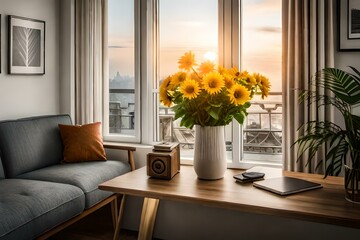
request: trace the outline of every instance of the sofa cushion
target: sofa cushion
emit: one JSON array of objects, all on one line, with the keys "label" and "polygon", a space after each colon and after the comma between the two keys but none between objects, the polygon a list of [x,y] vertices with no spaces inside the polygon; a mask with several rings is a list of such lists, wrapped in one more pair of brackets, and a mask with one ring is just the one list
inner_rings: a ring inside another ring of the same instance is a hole
[{"label": "sofa cushion", "polygon": [[81,213],[84,209],[84,195],[81,189],[71,185],[40,181],[17,179],[5,179],[0,181],[0,239],[33,239],[53,227]]},{"label": "sofa cushion", "polygon": [[60,132],[64,147],[63,156],[62,162],[82,162],[91,161],[106,160],[106,156],[105,151],[103,145],[103,141],[101,133],[101,125],[100,121],[95,123],[88,124],[82,125],[67,125],[59,124]]},{"label": "sofa cushion", "polygon": [[24,174],[18,176],[18,178],[39,180],[70,184],[79,187],[85,194],[85,207],[88,208],[99,202],[112,194],[111,192],[99,190],[98,185],[106,181],[130,171],[130,167],[129,164],[121,161],[107,160],[109,161],[103,161],[61,164],[51,166]]},{"label": "sofa cushion", "polygon": [[0,122],[0,142],[1,156],[5,171],[5,176],[8,178],[13,178],[20,174],[38,169],[44,167],[57,164],[63,159],[63,147],[59,130],[58,124],[71,124],[71,118],[67,115],[57,115],[55,116],[44,116],[8,121],[4,121]]}]

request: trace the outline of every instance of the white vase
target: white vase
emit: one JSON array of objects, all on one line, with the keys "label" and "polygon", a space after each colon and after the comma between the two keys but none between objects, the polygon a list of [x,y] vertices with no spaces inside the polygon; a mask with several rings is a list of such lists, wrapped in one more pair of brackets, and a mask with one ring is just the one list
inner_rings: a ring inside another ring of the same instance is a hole
[{"label": "white vase", "polygon": [[224,126],[207,126],[203,127],[199,125],[195,125],[195,143],[194,164],[194,168],[197,175],[199,179],[214,180],[223,178],[227,167],[226,152],[225,140],[224,131]]}]

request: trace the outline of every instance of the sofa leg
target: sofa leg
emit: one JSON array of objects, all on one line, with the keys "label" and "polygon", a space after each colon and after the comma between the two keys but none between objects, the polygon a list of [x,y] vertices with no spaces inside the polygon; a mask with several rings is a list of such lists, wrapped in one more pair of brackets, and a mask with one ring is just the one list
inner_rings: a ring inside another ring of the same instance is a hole
[{"label": "sofa leg", "polygon": [[114,200],[111,204],[112,213],[113,219],[113,224],[115,219],[115,230],[113,238],[113,240],[118,240],[119,238],[119,233],[120,229],[121,221],[123,214],[123,213],[125,202],[126,195],[124,193],[121,197],[121,200],[118,212],[117,210],[118,208],[117,201]]}]

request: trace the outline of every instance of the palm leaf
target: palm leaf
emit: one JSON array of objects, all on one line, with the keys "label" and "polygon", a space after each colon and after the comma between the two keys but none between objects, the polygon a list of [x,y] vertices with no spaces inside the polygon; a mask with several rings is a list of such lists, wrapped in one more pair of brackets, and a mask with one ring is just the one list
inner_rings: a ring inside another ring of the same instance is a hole
[{"label": "palm leaf", "polygon": [[318,94],[317,93],[316,91],[303,91],[299,96],[299,100],[301,103],[305,102],[308,104],[316,104],[317,107],[331,105],[337,108],[340,112],[344,113],[346,112],[350,112],[350,110],[347,104],[345,104],[342,100],[337,97],[330,96]]},{"label": "palm leaf", "polygon": [[321,122],[315,121],[311,121],[306,123],[299,128],[298,131],[302,131],[305,133],[297,139],[294,144],[298,144],[299,147],[298,152],[298,159],[306,152],[308,152],[310,161],[313,158],[320,147],[335,135],[342,129],[335,124],[327,121]]},{"label": "palm leaf", "polygon": [[[327,147],[325,158],[320,160],[316,167],[325,166],[325,177],[329,175],[338,175],[342,169],[342,165],[351,161],[353,166],[360,166],[360,152],[358,149],[360,145],[360,117],[352,114],[351,111],[352,106],[360,103],[360,73],[357,69],[350,67],[355,74],[345,72],[339,69],[331,68],[326,68],[320,71],[316,75],[315,82],[316,90],[312,91],[306,90],[300,93],[299,97],[300,101],[309,104],[315,104],[317,108],[328,105],[333,106],[339,110],[343,117],[346,128],[344,129],[334,123],[327,121],[320,121],[316,120],[307,122],[301,126],[298,130],[302,135],[296,140],[294,144],[298,144],[298,159],[306,152],[309,157],[308,162],[312,161],[315,155],[323,145]],[[334,94],[328,94],[329,91]],[[325,89],[324,93],[321,89]]]},{"label": "palm leaf", "polygon": [[343,135],[334,135],[330,143],[330,149],[326,155],[325,159],[325,164],[326,168],[325,177],[329,175],[338,175],[341,171],[342,165],[346,158],[347,153],[349,149],[349,147],[346,141],[345,140],[345,136]]},{"label": "palm leaf", "polygon": [[359,71],[355,68],[351,66],[349,66],[357,75],[357,76],[353,74],[351,74],[358,83],[359,85],[360,83],[360,71]]},{"label": "palm leaf", "polygon": [[336,97],[351,105],[355,104],[360,103],[360,86],[351,74],[347,73],[342,70],[334,68],[326,68],[317,73],[316,77],[317,81],[316,82],[316,86],[320,87],[324,87],[328,89],[334,93]]}]

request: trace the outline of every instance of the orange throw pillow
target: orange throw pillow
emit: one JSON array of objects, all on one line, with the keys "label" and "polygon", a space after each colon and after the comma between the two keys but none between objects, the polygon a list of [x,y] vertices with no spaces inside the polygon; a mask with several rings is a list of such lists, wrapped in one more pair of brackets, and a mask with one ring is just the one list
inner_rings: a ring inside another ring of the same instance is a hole
[{"label": "orange throw pillow", "polygon": [[106,156],[105,151],[103,146],[103,142],[101,132],[101,123],[99,122],[83,125],[67,125],[59,124],[60,133],[64,147],[62,163],[63,162],[71,163],[76,162],[81,162],[102,160],[106,160]]}]

